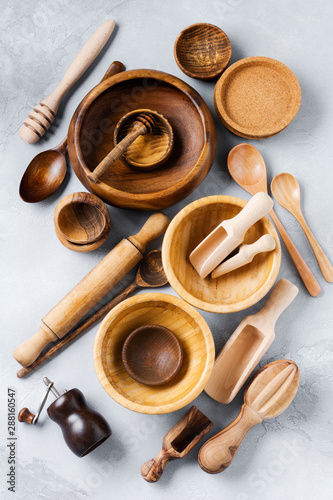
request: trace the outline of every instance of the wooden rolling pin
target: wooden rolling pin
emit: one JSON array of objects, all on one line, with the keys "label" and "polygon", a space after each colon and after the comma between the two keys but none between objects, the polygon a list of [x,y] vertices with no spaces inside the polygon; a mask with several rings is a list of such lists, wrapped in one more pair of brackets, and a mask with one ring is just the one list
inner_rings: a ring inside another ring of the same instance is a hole
[{"label": "wooden rolling pin", "polygon": [[69,68],[58,86],[54,92],[44,99],[31,111],[21,127],[19,133],[21,139],[29,144],[37,142],[41,138],[51,125],[55,118],[61,99],[83,74],[95,59],[105,45],[114,30],[115,25],[115,21],[111,19],[102,24],[81,50]]},{"label": "wooden rolling pin", "polygon": [[141,260],[147,244],[164,233],[171,220],[162,213],[154,213],[146,222],[138,234],[123,240],[102,259],[67,295],[44,317],[37,333],[18,347],[14,352],[14,358],[24,367],[29,366],[37,357],[47,344],[61,338],[73,328],[83,316],[101,300],[105,294],[109,291]]}]

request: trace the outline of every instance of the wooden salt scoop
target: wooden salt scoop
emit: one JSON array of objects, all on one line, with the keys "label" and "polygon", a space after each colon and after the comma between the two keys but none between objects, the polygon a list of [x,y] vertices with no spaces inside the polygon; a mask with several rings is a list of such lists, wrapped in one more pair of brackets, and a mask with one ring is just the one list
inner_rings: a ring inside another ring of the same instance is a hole
[{"label": "wooden salt scoop", "polygon": [[213,474],[221,472],[229,466],[248,431],[255,425],[260,423],[264,420],[277,417],[290,405],[296,394],[299,384],[299,371],[297,366],[292,360],[279,360],[266,365],[256,372],[249,382],[244,393],[244,403],[238,416],[227,427],[207,441],[200,449],[198,457],[199,465],[205,472]]},{"label": "wooden salt scoop", "polygon": [[225,261],[214,270],[211,275],[212,278],[216,278],[230,272],[243,266],[251,262],[257,254],[274,250],[276,243],[274,237],[268,234],[265,234],[255,242],[253,244],[241,245],[238,253],[234,256],[230,258]]},{"label": "wooden salt scoop", "polygon": [[205,392],[218,402],[226,404],[232,401],[239,391],[244,383],[267,350],[275,338],[275,334],[274,327],[277,320],[282,313],[294,299],[298,293],[298,288],[288,280],[282,279],[278,281],[264,307],[256,314],[245,318],[240,324],[225,345],[216,359],[212,373],[208,383],[205,388]]},{"label": "wooden salt scoop", "polygon": [[170,221],[163,213],[154,213],[146,222],[140,231],[135,235],[124,239],[101,260],[66,296],[44,317],[37,333],[18,347],[14,352],[15,359],[24,367],[29,366],[37,357],[47,344],[65,336],[99,301],[108,292],[142,259],[147,244],[164,233]]},{"label": "wooden salt scoop", "polygon": [[213,427],[213,423],[196,407],[192,406],[188,411],[168,432],[163,439],[162,449],[157,457],[144,463],[141,468],[141,474],[144,479],[149,482],[157,482],[160,478],[166,465],[172,460],[186,456],[194,447],[209,431]]},{"label": "wooden salt scoop", "polygon": [[231,219],[225,220],[214,229],[192,252],[189,257],[191,263],[201,277],[204,278],[220,264],[239,244],[243,242],[245,234],[250,227],[270,211],[273,206],[273,200],[265,193],[261,192],[254,195],[241,212]]}]

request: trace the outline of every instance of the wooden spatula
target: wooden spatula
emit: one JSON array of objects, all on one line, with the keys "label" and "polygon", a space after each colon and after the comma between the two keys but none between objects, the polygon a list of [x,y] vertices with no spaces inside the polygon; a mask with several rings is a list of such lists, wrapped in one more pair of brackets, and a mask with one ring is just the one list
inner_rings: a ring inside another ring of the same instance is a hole
[{"label": "wooden spatula", "polygon": [[276,285],[266,303],[264,307],[256,314],[245,318],[236,329],[223,348],[216,359],[211,376],[205,388],[205,392],[218,402],[226,404],[232,401],[263,356],[275,338],[275,334],[274,327],[277,320],[282,313],[294,299],[298,293],[298,288],[293,284],[287,280],[281,279]]},{"label": "wooden spatula", "polygon": [[238,416],[227,427],[207,441],[200,449],[198,459],[200,467],[205,471],[212,474],[221,472],[229,466],[248,431],[255,425],[266,419],[274,418],[281,414],[289,405],[293,400],[299,385],[299,373],[297,365],[293,361],[287,360],[280,360],[267,364],[262,368],[252,377],[247,386],[244,393],[244,403]]},{"label": "wooden spatula", "polygon": [[162,449],[157,457],[144,463],[141,468],[141,474],[144,479],[149,482],[155,482],[159,480],[167,463],[172,460],[186,456],[194,447],[209,431],[214,424],[197,408],[193,405],[188,411],[168,432],[163,438]]},{"label": "wooden spatula", "polygon": [[246,231],[255,223],[270,211],[273,206],[273,200],[265,193],[261,192],[254,195],[241,212],[231,219],[225,220],[214,229],[192,252],[189,257],[190,261],[200,276],[203,279],[212,271],[239,245],[243,242]]}]

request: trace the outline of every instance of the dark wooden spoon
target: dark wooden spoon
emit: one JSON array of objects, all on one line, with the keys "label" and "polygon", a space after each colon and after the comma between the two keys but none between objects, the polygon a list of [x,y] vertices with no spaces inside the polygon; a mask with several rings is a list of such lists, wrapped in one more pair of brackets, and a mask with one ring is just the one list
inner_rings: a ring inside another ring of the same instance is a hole
[{"label": "dark wooden spoon", "polygon": [[[60,144],[54,148],[38,154],[29,164],[23,176],[20,184],[19,193],[23,201],[30,203],[34,203],[42,201],[52,195],[61,185],[66,175],[66,162],[65,155],[67,144],[67,135]],[[115,60],[109,67],[102,80],[103,81],[124,70],[123,64]]]},{"label": "dark wooden spoon", "polygon": [[93,314],[86,320],[56,343],[52,344],[52,346],[45,354],[41,354],[30,366],[20,369],[17,374],[17,378],[22,378],[51,357],[71,342],[102,317],[106,315],[109,311],[136,291],[142,288],[154,288],[163,286],[169,284],[163,268],[161,254],[161,250],[153,250],[146,254],[141,261],[138,268],[134,281],[115,297]]}]

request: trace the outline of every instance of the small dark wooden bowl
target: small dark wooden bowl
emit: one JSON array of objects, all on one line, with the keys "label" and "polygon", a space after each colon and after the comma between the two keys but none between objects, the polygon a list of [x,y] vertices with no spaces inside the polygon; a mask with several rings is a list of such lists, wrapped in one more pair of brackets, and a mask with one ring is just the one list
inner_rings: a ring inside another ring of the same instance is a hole
[{"label": "small dark wooden bowl", "polygon": [[[163,72],[151,70],[131,70],[116,75],[96,86],[83,100],[75,112],[69,128],[68,149],[71,164],[76,174],[85,187],[109,204],[122,208],[137,210],[161,210],[184,199],[197,188],[207,175],[213,163],[216,150],[216,136],[214,123],[207,105],[198,93],[182,80]],[[167,118],[173,130],[174,136],[174,144],[170,157],[157,169],[150,171],[137,171],[130,167],[120,158],[101,176],[97,184],[90,181],[87,177],[114,147],[114,128],[124,114],[138,109],[152,109]]]},{"label": "small dark wooden bowl", "polygon": [[166,118],[161,114],[149,109],[140,109],[130,112],[123,116],[117,124],[114,130],[114,142],[116,146],[130,131],[138,115],[144,113],[148,113],[153,116],[155,123],[154,129],[148,134],[139,136],[126,150],[122,155],[124,160],[128,166],[140,171],[145,170],[152,170],[163,164],[170,156],[173,148],[174,138],[172,127]]},{"label": "small dark wooden bowl", "polygon": [[193,78],[207,80],[218,77],[225,69],[230,61],[232,50],[230,41],[227,35],[221,29],[214,25],[206,23],[198,23],[189,26],[182,31],[177,38],[174,47],[174,57],[180,69],[187,75]]},{"label": "small dark wooden bowl", "polygon": [[183,353],[181,345],[176,335],[167,328],[159,325],[144,325],[134,330],[125,340],[122,350],[122,360],[127,371],[134,380],[146,385],[162,385],[167,383],[177,374],[181,367],[183,359]]}]

